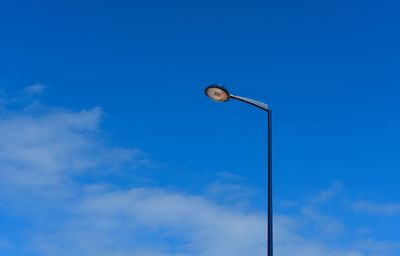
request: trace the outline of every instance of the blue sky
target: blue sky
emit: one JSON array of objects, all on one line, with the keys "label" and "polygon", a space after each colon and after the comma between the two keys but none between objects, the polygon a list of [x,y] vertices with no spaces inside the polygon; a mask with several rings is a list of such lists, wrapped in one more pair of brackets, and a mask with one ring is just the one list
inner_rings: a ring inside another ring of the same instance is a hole
[{"label": "blue sky", "polygon": [[267,102],[274,111],[274,186],[276,255],[333,256],[399,256],[400,201],[398,185],[400,164],[398,158],[400,139],[399,67],[400,47],[398,4],[394,1],[206,1],[5,1],[0,4],[0,85],[1,89],[0,190],[0,255],[83,255],[198,256],[257,255],[264,250],[263,223],[266,177],[266,114],[241,103],[216,104],[205,98],[202,88],[211,83],[222,83],[236,94]]}]

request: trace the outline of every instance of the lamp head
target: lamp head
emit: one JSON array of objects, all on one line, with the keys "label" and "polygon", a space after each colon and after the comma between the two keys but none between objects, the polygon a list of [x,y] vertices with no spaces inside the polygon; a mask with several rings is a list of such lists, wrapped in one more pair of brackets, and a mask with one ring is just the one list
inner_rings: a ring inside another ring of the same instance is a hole
[{"label": "lamp head", "polygon": [[225,102],[229,100],[230,98],[230,94],[226,88],[220,85],[218,85],[214,84],[207,87],[206,87],[204,91],[207,97],[216,102]]}]

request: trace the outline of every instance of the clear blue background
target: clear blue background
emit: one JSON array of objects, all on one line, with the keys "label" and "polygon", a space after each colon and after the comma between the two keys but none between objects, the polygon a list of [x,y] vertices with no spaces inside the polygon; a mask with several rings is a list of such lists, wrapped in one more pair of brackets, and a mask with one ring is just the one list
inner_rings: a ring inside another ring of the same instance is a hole
[{"label": "clear blue background", "polygon": [[[400,57],[399,4],[395,1],[253,1],[152,1],[3,1],[0,6],[0,71],[1,87],[11,91],[39,81],[49,87],[42,100],[47,104],[77,110],[101,105],[107,115],[102,125],[107,132],[111,143],[140,149],[165,166],[149,174],[152,186],[173,187],[199,194],[205,185],[215,179],[216,173],[224,171],[247,177],[246,182],[262,191],[265,185],[266,151],[266,114],[240,103],[216,104],[205,98],[202,88],[211,83],[223,83],[232,93],[257,99],[268,103],[274,111],[274,198],[277,212],[282,211],[278,202],[294,200],[323,189],[338,181],[344,185],[346,197],[352,200],[369,200],[379,203],[399,201],[400,83],[399,61]],[[377,239],[398,240],[399,218],[394,216],[384,219],[367,215],[356,217],[346,210],[330,209],[331,213],[338,215],[350,226],[366,223],[371,226]],[[262,192],[252,203],[254,207],[263,208]]]}]

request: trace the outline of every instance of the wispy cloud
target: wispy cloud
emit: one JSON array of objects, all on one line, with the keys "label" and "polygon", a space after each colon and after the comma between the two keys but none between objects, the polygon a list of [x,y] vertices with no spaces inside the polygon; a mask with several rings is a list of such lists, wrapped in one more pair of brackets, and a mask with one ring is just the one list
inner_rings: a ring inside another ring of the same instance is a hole
[{"label": "wispy cloud", "polygon": [[311,197],[310,201],[313,203],[324,203],[333,198],[343,189],[343,184],[340,182],[336,181],[327,189],[322,191],[315,195]]},{"label": "wispy cloud", "polygon": [[313,220],[312,222],[312,226],[313,230],[320,235],[330,237],[340,235],[344,233],[345,232],[345,228],[344,224],[337,220],[327,214],[324,214],[314,208],[310,207],[304,207],[302,211],[303,215],[309,220]]},{"label": "wispy cloud", "polygon": [[[254,255],[261,254],[263,249],[263,233],[261,220],[258,215],[235,212],[230,209],[219,206],[201,197],[181,194],[153,188],[135,188],[126,190],[110,190],[99,193],[86,194],[72,209],[67,227],[61,227],[56,233],[61,235],[55,239],[48,239],[52,236],[40,236],[40,248],[58,247],[57,255],[70,255],[72,247],[78,255],[130,255],[145,252],[149,255],[243,255],[249,254]],[[55,253],[45,251],[45,256]]]},{"label": "wispy cloud", "polygon": [[366,201],[361,201],[354,203],[352,206],[354,210],[362,212],[366,212],[372,214],[392,215],[396,214],[400,214],[400,203],[378,203]]},{"label": "wispy cloud", "polygon": [[380,255],[384,256],[389,255],[393,255],[393,251],[398,251],[400,248],[400,243],[396,242],[380,242],[374,241],[370,239],[363,239],[365,240],[360,240],[355,246],[361,250],[369,251],[371,255]]},{"label": "wispy cloud", "polygon": [[27,94],[31,96],[37,95],[43,93],[46,88],[46,86],[40,83],[35,83],[25,88],[24,91]]},{"label": "wispy cloud", "polygon": [[235,206],[244,209],[251,208],[251,202],[255,197],[258,193],[255,189],[246,185],[246,179],[238,175],[228,172],[218,172],[216,175],[216,180],[210,184],[206,186],[205,190],[205,194],[209,198],[223,205]]},{"label": "wispy cloud", "polygon": [[50,197],[56,197],[62,194],[70,194],[75,190],[70,188],[71,185],[78,186],[76,180],[86,177],[95,171],[97,176],[101,176],[105,172],[109,172],[122,164],[139,163],[146,161],[145,156],[139,150],[105,146],[101,141],[99,128],[99,124],[102,116],[102,109],[98,108],[76,112],[57,110],[50,110],[39,115],[31,115],[24,112],[3,116],[0,120],[0,168],[0,190],[2,195],[15,196],[22,194]]}]

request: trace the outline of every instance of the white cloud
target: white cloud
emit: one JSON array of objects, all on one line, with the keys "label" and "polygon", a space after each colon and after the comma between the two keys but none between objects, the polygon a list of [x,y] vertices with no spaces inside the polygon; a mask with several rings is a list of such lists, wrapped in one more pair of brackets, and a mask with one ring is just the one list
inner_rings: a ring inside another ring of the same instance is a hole
[{"label": "white cloud", "polygon": [[400,203],[380,203],[382,204],[372,202],[364,201],[355,202],[352,206],[354,210],[362,212],[366,212],[372,214],[378,214],[387,215],[400,214]]},{"label": "white cloud", "polygon": [[[127,190],[109,190],[92,194],[88,194],[74,206],[66,225],[52,229],[53,233],[47,232],[36,237],[37,246],[44,255],[99,255],[136,255],[140,252],[146,252],[148,256],[165,255],[195,255],[214,256],[243,255],[262,255],[265,250],[264,219],[258,214],[246,213],[213,203],[202,197],[181,194],[159,189],[138,188]],[[360,256],[364,254],[355,251],[343,249],[333,249],[316,240],[303,237],[300,233],[303,226],[299,220],[286,216],[275,216],[275,235],[276,255],[326,256]]]},{"label": "white cloud", "polygon": [[312,227],[319,235],[328,237],[337,236],[342,234],[345,233],[345,228],[343,224],[341,222],[326,214],[323,214],[314,208],[310,207],[304,207],[302,211],[304,216],[309,220],[312,220]]},{"label": "white cloud", "polygon": [[29,95],[31,96],[35,95],[40,94],[46,89],[46,86],[40,83],[36,83],[34,84],[29,86],[24,89],[24,92]]},{"label": "white cloud", "polygon": [[322,191],[319,193],[313,196],[310,201],[313,203],[324,203],[335,197],[343,188],[343,184],[340,182],[336,181],[327,189]]},{"label": "white cloud", "polygon": [[234,206],[245,209],[251,207],[251,202],[258,193],[255,189],[245,185],[246,179],[240,176],[227,172],[220,172],[216,174],[217,179],[206,187],[204,191],[208,198],[211,198],[221,204],[225,205]]},{"label": "white cloud", "polygon": [[361,249],[359,250],[364,250],[370,252],[371,255],[381,255],[379,256],[393,255],[393,251],[398,251],[400,248],[400,243],[396,242],[380,242],[374,241],[370,239],[363,239],[365,240],[361,240],[357,243],[356,243],[355,247]]},{"label": "white cloud", "polygon": [[89,110],[83,110],[79,112],[59,111],[52,111],[36,116],[28,115],[24,113],[8,115],[0,119],[0,169],[0,197],[9,197],[24,194],[48,197],[66,196],[74,192],[75,188],[71,190],[69,186],[79,186],[74,180],[94,170],[99,177],[104,170],[109,171],[124,163],[142,162],[146,160],[140,151],[133,149],[106,147],[101,141],[99,127],[102,111],[99,107]]},{"label": "white cloud", "polygon": [[262,249],[262,233],[257,235],[257,230],[262,231],[258,217],[250,214],[246,215],[215,205],[200,197],[189,196],[157,189],[151,189],[139,188],[127,190],[116,190],[99,188],[86,193],[71,205],[68,211],[67,218],[61,218],[54,216],[39,223],[42,229],[34,233],[33,245],[41,255],[149,255],[225,255],[236,252],[240,255],[244,255],[248,252],[260,253]]}]

